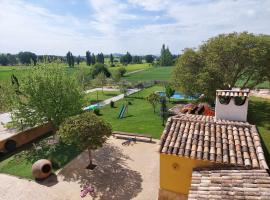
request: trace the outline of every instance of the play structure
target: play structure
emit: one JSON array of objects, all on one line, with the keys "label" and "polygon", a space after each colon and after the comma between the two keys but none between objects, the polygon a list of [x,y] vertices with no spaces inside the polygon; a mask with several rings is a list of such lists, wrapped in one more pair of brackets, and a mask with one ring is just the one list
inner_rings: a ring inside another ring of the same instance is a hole
[{"label": "play structure", "polygon": [[101,107],[97,104],[94,104],[83,108],[83,110],[87,111],[88,110],[94,110],[99,108]]},{"label": "play structure", "polygon": [[124,117],[125,113],[127,110],[128,106],[126,105],[122,105],[120,112],[118,116],[118,119],[122,119]]}]

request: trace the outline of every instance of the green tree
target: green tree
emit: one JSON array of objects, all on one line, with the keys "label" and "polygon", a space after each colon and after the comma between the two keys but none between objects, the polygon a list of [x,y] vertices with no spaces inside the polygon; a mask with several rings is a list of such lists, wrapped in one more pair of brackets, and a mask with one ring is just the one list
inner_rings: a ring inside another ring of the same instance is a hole
[{"label": "green tree", "polygon": [[85,112],[85,113],[67,118],[61,125],[59,129],[58,133],[63,142],[76,145],[79,149],[83,150],[88,149],[89,160],[89,164],[87,168],[93,169],[94,167],[92,160],[92,150],[95,150],[102,146],[107,139],[112,133],[112,129],[110,125],[101,118],[90,112]]},{"label": "green tree", "polygon": [[132,59],[132,63],[137,64],[141,64],[142,62],[142,57],[140,56],[133,56]]},{"label": "green tree", "polygon": [[7,65],[8,65],[8,60],[6,55],[4,54],[0,54],[0,65],[4,66]]},{"label": "green tree", "polygon": [[175,91],[170,85],[166,85],[165,88],[165,92],[166,96],[169,100],[170,103],[170,101],[171,96],[173,96],[175,92]]},{"label": "green tree", "polygon": [[95,81],[97,84],[98,85],[102,87],[102,94],[103,92],[103,88],[107,83],[106,75],[102,72],[100,73],[96,76]]},{"label": "green tree", "polygon": [[104,64],[100,63],[96,63],[92,69],[91,72],[92,78],[95,78],[98,74],[102,72],[103,73],[104,73],[106,77],[110,77],[111,75],[111,74],[108,69]]},{"label": "green tree", "polygon": [[8,65],[16,65],[18,62],[16,56],[8,53],[6,56],[7,56],[8,61]]},{"label": "green tree", "polygon": [[92,53],[91,61],[92,65],[95,65],[96,61],[96,59],[94,53]]},{"label": "green tree", "polygon": [[160,65],[163,66],[171,66],[173,62],[173,57],[168,47],[166,49],[164,43],[162,46],[160,58]]},{"label": "green tree", "polygon": [[114,58],[112,54],[110,54],[110,63],[112,67],[114,63]]},{"label": "green tree", "polygon": [[117,70],[118,72],[121,76],[122,78],[126,72],[126,69],[123,67],[121,67]]},{"label": "green tree", "polygon": [[97,63],[101,63],[104,64],[104,57],[103,53],[99,53],[101,54],[97,54],[96,61]]},{"label": "green tree", "polygon": [[67,62],[69,66],[70,67],[74,67],[74,57],[70,51],[69,51],[66,56]]},{"label": "green tree", "polygon": [[124,64],[125,65],[126,65],[132,62],[132,57],[130,53],[128,51],[125,55],[120,57],[120,63]]},{"label": "green tree", "polygon": [[61,67],[55,66],[40,66],[31,70],[30,70],[28,75],[20,82],[20,95],[18,95],[14,102],[14,108],[12,111],[13,120],[14,124],[20,127],[20,124],[27,127],[32,127],[36,125],[50,120],[57,128],[65,118],[80,113],[83,105],[83,91],[75,76],[66,73]]},{"label": "green tree", "polygon": [[112,78],[113,82],[117,84],[121,79],[121,75],[119,71],[117,70],[115,71],[113,71],[112,74]]},{"label": "green tree", "polygon": [[146,55],[145,58],[146,63],[153,63],[154,59],[153,55]]},{"label": "green tree", "polygon": [[80,54],[76,59],[77,65],[79,65],[81,61],[81,59]]},{"label": "green tree", "polygon": [[37,57],[35,53],[29,52],[20,52],[18,55],[18,57],[20,61],[21,65],[22,64],[30,65],[32,62],[34,66],[36,65],[37,61]]},{"label": "green tree", "polygon": [[167,116],[167,108],[166,99],[165,97],[161,97],[160,100],[160,105],[161,103],[160,108],[160,115],[162,119],[162,123],[163,127],[165,125],[165,121]]},{"label": "green tree", "polygon": [[120,92],[124,94],[124,98],[127,97],[128,93],[128,89],[130,85],[131,84],[127,81],[124,80],[120,81],[119,86]]},{"label": "green tree", "polygon": [[156,107],[157,105],[160,101],[160,96],[159,95],[155,93],[151,93],[150,95],[146,97],[146,99],[152,106],[155,114],[156,110]]},{"label": "green tree", "polygon": [[192,49],[186,49],[182,55],[177,59],[176,66],[172,75],[172,77],[175,88],[178,88],[186,94],[190,95],[194,95],[203,93],[210,103],[214,101],[216,89],[231,89],[232,87],[251,88],[255,87],[258,84],[270,79],[270,36],[262,35],[256,35],[245,32],[239,33],[222,34],[215,37],[211,38],[200,46],[196,51]]},{"label": "green tree", "polygon": [[92,63],[92,60],[91,53],[88,51],[86,51],[86,63],[89,67]]}]

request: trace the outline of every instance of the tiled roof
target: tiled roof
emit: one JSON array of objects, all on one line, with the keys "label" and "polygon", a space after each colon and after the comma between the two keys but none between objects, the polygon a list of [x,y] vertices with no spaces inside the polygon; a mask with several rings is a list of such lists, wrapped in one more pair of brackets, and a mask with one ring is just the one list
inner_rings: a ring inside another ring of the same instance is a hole
[{"label": "tiled roof", "polygon": [[208,116],[192,115],[180,115],[169,118],[166,125],[160,140],[160,153],[169,154],[173,154],[200,160],[208,160],[221,165],[238,166],[246,168],[255,168],[268,169],[265,159],[259,135],[255,126],[245,122],[239,122],[224,120],[218,120],[216,121],[214,117]]},{"label": "tiled roof", "polygon": [[189,193],[188,199],[192,200],[225,199],[247,199],[254,200],[259,199],[270,200],[270,178],[268,173],[264,170],[254,170],[203,170],[193,171],[191,187]]},{"label": "tiled roof", "polygon": [[249,90],[217,90],[216,92],[218,97],[219,96],[223,96],[238,97],[248,97],[249,95]]}]

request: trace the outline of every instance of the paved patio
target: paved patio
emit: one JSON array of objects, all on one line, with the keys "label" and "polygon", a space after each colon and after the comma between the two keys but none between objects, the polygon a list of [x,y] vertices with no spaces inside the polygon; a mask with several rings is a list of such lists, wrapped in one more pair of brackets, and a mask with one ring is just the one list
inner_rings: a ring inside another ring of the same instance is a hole
[{"label": "paved patio", "polygon": [[80,199],[80,188],[85,184],[92,184],[95,188],[95,192],[94,197],[88,196],[83,199],[126,200],[132,199],[143,200],[152,200],[157,199],[159,183],[159,156],[157,152],[157,144],[141,142],[128,146],[121,146],[122,140],[110,138],[105,146],[94,153],[94,163],[98,165],[93,171],[85,169],[89,161],[87,151],[81,154],[62,169],[56,172],[57,176],[52,176],[42,183],[38,183],[3,174],[0,174],[0,200],[11,200],[15,199],[26,200],[37,199],[41,200],[46,199],[56,200],[69,199]]}]

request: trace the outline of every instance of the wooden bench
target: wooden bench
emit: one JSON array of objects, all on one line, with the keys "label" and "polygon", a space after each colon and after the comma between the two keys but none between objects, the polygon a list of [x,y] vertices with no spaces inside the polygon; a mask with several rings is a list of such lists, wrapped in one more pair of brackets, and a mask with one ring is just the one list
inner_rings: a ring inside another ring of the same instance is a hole
[{"label": "wooden bench", "polygon": [[129,138],[135,138],[133,139],[137,140],[137,138],[146,138],[150,140],[151,143],[152,141],[152,136],[150,135],[145,134],[133,133],[124,132],[118,131],[114,131],[112,135],[114,136],[112,137],[119,138],[124,138],[122,139]]}]

